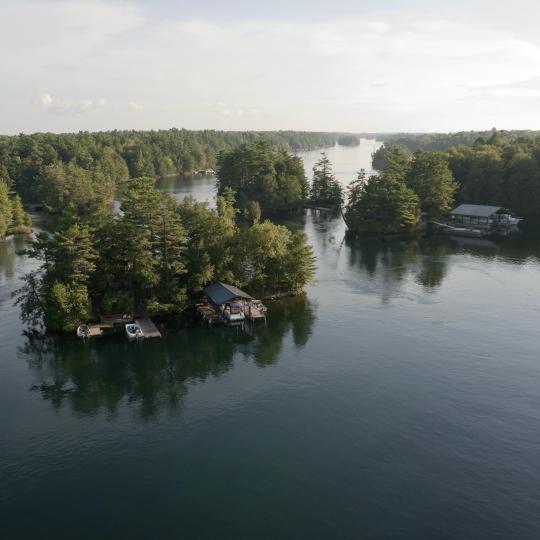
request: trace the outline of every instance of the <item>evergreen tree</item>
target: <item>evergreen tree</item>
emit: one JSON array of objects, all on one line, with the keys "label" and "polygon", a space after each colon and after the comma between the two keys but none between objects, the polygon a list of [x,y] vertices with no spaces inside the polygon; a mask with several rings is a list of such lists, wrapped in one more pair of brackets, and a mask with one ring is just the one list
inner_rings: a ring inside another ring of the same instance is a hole
[{"label": "evergreen tree", "polygon": [[12,219],[11,224],[9,228],[9,232],[16,234],[27,234],[31,232],[31,228],[32,222],[30,217],[27,212],[24,211],[21,199],[19,195],[17,195],[11,200],[12,212]]},{"label": "evergreen tree", "polygon": [[341,206],[343,202],[343,190],[341,185],[334,175],[332,169],[332,165],[326,154],[323,152],[320,158],[313,168],[313,176],[311,188],[311,202],[316,205],[336,208]]},{"label": "evergreen tree", "polygon": [[448,161],[445,155],[439,152],[431,152],[417,151],[414,156],[411,167],[407,176],[407,184],[418,196],[420,200],[422,210],[432,217],[436,217],[447,212],[452,208],[454,201],[454,195],[458,187],[458,185],[448,167]]},{"label": "evergreen tree", "polygon": [[8,187],[6,183],[0,180],[0,239],[4,237],[7,232],[10,225],[12,221],[12,207],[11,202],[9,198],[9,194]]},{"label": "evergreen tree", "polygon": [[220,194],[224,193],[225,189],[232,188],[237,195],[237,205],[242,210],[249,209],[254,201],[259,203],[262,213],[271,213],[294,209],[302,205],[306,198],[308,189],[307,181],[301,160],[297,157],[283,152],[274,152],[266,141],[260,139],[249,145],[242,145],[227,151],[221,152],[218,157],[218,185]]},{"label": "evergreen tree", "polygon": [[353,233],[370,233],[385,234],[410,233],[415,229],[420,213],[420,203],[417,195],[402,182],[393,178],[383,172],[381,175],[371,177],[366,181],[361,177],[349,193],[349,200],[345,212],[345,220],[349,230]]}]

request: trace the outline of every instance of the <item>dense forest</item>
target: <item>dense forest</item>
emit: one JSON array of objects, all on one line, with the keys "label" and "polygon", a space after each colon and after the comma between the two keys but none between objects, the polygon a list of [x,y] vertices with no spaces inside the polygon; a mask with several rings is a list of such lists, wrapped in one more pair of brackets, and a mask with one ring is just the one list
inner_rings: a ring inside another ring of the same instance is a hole
[{"label": "dense forest", "polygon": [[419,150],[437,150],[442,151],[447,150],[453,147],[464,146],[472,146],[479,141],[487,142],[494,134],[501,137],[508,142],[514,141],[526,137],[535,137],[540,136],[540,131],[524,130],[502,130],[498,131],[493,129],[485,131],[466,131],[451,133],[381,133],[363,134],[362,137],[374,138],[386,144],[393,145],[401,145],[407,148],[412,152]]},{"label": "dense forest", "polygon": [[129,313],[135,310],[161,314],[179,313],[205,284],[215,281],[223,281],[245,287],[254,292],[300,290],[314,276],[314,258],[304,232],[291,233],[286,227],[267,221],[254,220],[249,226],[238,224],[234,192],[229,188],[218,198],[216,209],[187,197],[179,204],[171,197],[158,191],[154,186],[154,178],[130,179],[121,200],[121,214],[103,214],[97,222],[92,216],[81,216],[72,204],[65,209],[54,234],[39,233],[26,252],[41,262],[39,269],[25,276],[25,285],[17,293],[23,320],[31,326],[45,326],[48,330],[71,331],[82,322],[93,319],[104,313]]},{"label": "dense forest", "polygon": [[266,141],[262,139],[250,144],[243,144],[229,150],[223,151],[218,155],[218,192],[222,193],[228,189],[232,189],[237,193],[239,208],[255,217],[261,212],[268,214],[297,209],[305,202],[308,196],[309,187],[302,160],[284,151],[274,151]]},{"label": "dense forest", "polygon": [[62,212],[67,201],[72,202],[75,196],[81,206],[91,204],[81,192],[99,191],[99,197],[112,199],[116,186],[130,178],[151,177],[191,173],[216,167],[218,152],[263,138],[275,151],[291,151],[310,150],[333,146],[338,135],[330,133],[280,131],[276,132],[251,132],[193,131],[173,129],[158,131],[121,131],[68,134],[41,133],[30,135],[0,136],[0,180],[19,193],[25,202],[43,202],[51,212]]},{"label": "dense forest", "polygon": [[0,180],[0,239],[4,238],[7,234],[27,234],[31,232],[31,220],[29,215],[24,211],[21,199],[18,195],[10,196],[9,190],[7,184]]},{"label": "dense forest", "polygon": [[250,144],[244,144],[230,150],[221,152],[218,157],[218,193],[222,193],[226,190],[233,189],[238,195],[238,206],[248,220],[256,219],[261,216],[296,210],[307,205],[339,208],[343,201],[342,186],[333,174],[332,165],[324,152],[313,168],[311,186],[306,176],[302,160],[284,151],[274,152],[268,143],[262,139]]},{"label": "dense forest", "polygon": [[[540,218],[540,135],[514,138],[515,132],[491,131],[488,138],[478,137],[471,146],[459,146],[450,148],[443,152],[431,152],[435,155],[443,156],[458,186],[454,203],[487,204],[506,207],[518,215],[536,219]],[[389,157],[399,155],[404,162],[414,161],[415,157],[407,147],[402,144],[385,144],[373,155],[374,165],[378,169],[385,171],[389,165]]]},{"label": "dense forest", "polygon": [[408,152],[404,152],[400,146],[391,146],[387,148],[385,167],[381,173],[368,178],[364,170],[360,171],[356,180],[349,185],[344,216],[350,233],[405,234],[414,232],[421,214],[436,217],[449,211],[454,203],[454,194],[459,187],[450,170],[447,156],[440,152],[417,151],[412,157]]}]

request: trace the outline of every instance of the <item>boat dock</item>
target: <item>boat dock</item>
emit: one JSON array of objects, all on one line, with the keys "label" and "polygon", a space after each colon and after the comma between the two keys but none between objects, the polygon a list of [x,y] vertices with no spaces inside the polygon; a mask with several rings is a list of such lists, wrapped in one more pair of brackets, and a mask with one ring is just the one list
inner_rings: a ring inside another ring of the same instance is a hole
[{"label": "boat dock", "polygon": [[157,327],[150,318],[146,317],[141,317],[143,318],[138,318],[133,321],[140,327],[140,328],[145,339],[162,337],[161,333]]},{"label": "boat dock", "polygon": [[93,337],[102,335],[103,330],[106,329],[112,328],[112,325],[106,324],[92,323],[87,325],[88,329],[88,337]]},{"label": "boat dock", "polygon": [[253,322],[257,320],[262,320],[267,319],[264,310],[252,303],[250,303],[245,310],[245,314],[246,318]]},{"label": "boat dock", "polygon": [[101,322],[105,325],[110,325],[111,327],[115,325],[122,325],[133,321],[133,316],[130,314],[112,314],[108,315],[104,315],[100,317]]},{"label": "boat dock", "polygon": [[198,304],[196,307],[198,312],[206,323],[210,325],[221,320],[217,312],[211,305],[207,304]]}]

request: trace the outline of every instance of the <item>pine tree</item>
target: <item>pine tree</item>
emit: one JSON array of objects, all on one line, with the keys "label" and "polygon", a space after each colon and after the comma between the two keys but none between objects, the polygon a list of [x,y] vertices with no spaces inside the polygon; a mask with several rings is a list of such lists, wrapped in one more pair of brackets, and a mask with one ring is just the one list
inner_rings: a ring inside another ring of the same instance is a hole
[{"label": "pine tree", "polygon": [[313,176],[311,190],[311,202],[316,205],[337,208],[341,206],[343,202],[343,190],[341,185],[334,175],[332,169],[332,164],[325,153],[321,153],[321,157],[317,162],[313,168]]},{"label": "pine tree", "polygon": [[0,238],[3,238],[7,232],[12,220],[12,207],[11,202],[9,198],[8,191],[8,187],[5,182],[0,180]]},{"label": "pine tree", "polygon": [[19,195],[16,195],[12,200],[11,204],[12,208],[12,219],[11,224],[9,228],[9,232],[16,234],[28,234],[31,232],[31,228],[32,222],[30,217],[27,212],[25,212],[23,208],[21,199]]}]

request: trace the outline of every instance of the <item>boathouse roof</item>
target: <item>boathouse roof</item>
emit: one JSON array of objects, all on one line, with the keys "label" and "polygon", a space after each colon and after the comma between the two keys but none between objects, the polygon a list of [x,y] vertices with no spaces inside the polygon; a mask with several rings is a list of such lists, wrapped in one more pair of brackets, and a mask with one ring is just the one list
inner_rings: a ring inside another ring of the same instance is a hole
[{"label": "boathouse roof", "polygon": [[203,293],[214,303],[218,305],[240,298],[251,300],[252,298],[249,294],[232,285],[227,284],[219,282],[203,288]]},{"label": "boathouse roof", "polygon": [[462,204],[456,208],[451,211],[450,214],[457,215],[469,216],[478,217],[489,217],[495,214],[500,213],[506,213],[511,214],[511,212],[501,207],[497,206],[482,205],[468,204]]}]

